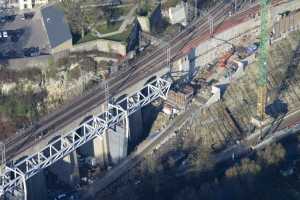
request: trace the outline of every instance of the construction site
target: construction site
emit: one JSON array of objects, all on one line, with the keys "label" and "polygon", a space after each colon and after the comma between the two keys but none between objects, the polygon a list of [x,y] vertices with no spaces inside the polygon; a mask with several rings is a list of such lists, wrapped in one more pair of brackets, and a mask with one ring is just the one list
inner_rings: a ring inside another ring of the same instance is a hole
[{"label": "construction site", "polygon": [[[107,188],[98,193],[97,199],[129,199],[159,198],[154,193],[161,195],[166,193],[164,198],[171,198],[168,194],[176,184],[184,187],[180,181],[186,182],[186,178],[182,179],[182,176],[189,176],[188,170],[192,170],[191,149],[198,148],[202,151],[208,151],[212,155],[217,154],[236,144],[240,144],[244,142],[254,145],[261,139],[247,140],[255,132],[261,130],[263,125],[254,123],[253,119],[258,116],[257,109],[259,84],[257,80],[260,72],[259,52],[260,40],[260,30],[256,29],[231,41],[228,48],[210,63],[201,68],[191,82],[182,89],[170,90],[167,101],[162,104],[154,104],[162,109],[155,120],[150,131],[150,135],[165,129],[172,120],[181,116],[186,117],[183,124],[178,124],[176,130],[141,159],[140,163]],[[295,21],[300,21],[300,11],[295,11],[282,15],[273,25],[273,31],[277,28],[277,32],[273,34],[267,45],[267,78],[265,87],[267,88],[264,116],[263,120],[272,124],[267,133],[262,133],[262,138],[280,129],[282,125],[282,120],[287,114],[296,111],[300,104],[299,69],[300,53],[299,49],[300,39],[299,24],[294,24]],[[218,93],[219,97],[212,102],[209,100]],[[153,183],[151,191],[145,191],[144,187],[148,187]],[[291,120],[287,126],[291,126],[296,122]],[[173,186],[167,186],[167,181],[171,185],[170,181],[174,181]],[[204,162],[212,162],[204,158]],[[213,192],[212,186],[208,190]],[[187,196],[190,191],[185,191]],[[281,28],[280,32],[277,27]],[[146,196],[151,194],[151,197]]]},{"label": "construction site", "polygon": [[[189,2],[173,1],[168,14],[171,19],[187,25],[172,38],[160,38],[147,32],[142,34],[149,39],[150,48],[145,47],[135,58],[130,58],[119,66],[106,67],[92,59],[100,56],[97,51],[92,51],[94,58],[73,52],[69,58],[76,60],[77,64],[61,63],[62,67],[69,64],[72,69],[82,65],[88,77],[84,79],[79,99],[61,107],[62,113],[56,112],[35,126],[32,133],[17,133],[14,139],[9,138],[0,144],[2,155],[2,164],[0,170],[0,195],[6,200],[38,200],[42,199],[57,200],[145,200],[248,199],[257,199],[288,200],[299,199],[300,156],[300,109],[300,4],[299,0],[289,1],[274,0],[246,1],[216,1],[208,15],[200,14],[198,19],[181,20],[174,18]],[[72,85],[79,81],[82,73],[80,66],[76,72],[59,75],[72,80]],[[54,88],[52,96],[57,99],[57,104],[65,98],[75,96]],[[257,193],[257,198],[252,197],[252,193]],[[60,81],[63,86],[64,77]],[[52,76],[57,77],[56,71]]]}]

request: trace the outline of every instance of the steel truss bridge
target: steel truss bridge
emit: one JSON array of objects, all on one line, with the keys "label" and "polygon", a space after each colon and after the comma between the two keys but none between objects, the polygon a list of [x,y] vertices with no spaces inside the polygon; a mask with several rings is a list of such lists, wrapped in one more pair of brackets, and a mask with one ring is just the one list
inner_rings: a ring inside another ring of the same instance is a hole
[{"label": "steel truss bridge", "polygon": [[42,170],[53,164],[57,161],[63,158],[75,150],[89,141],[98,137],[102,138],[102,135],[109,129],[114,129],[115,126],[125,120],[128,127],[128,116],[132,114],[139,109],[144,106],[159,98],[166,99],[171,83],[161,78],[157,78],[138,91],[122,99],[114,104],[108,104],[106,111],[86,121],[68,133],[62,135],[37,152],[26,158],[13,164],[13,166],[3,166],[0,176],[0,195],[4,195],[8,194],[13,196],[16,194],[23,194],[26,200],[27,193],[26,184],[26,180],[30,178]]}]

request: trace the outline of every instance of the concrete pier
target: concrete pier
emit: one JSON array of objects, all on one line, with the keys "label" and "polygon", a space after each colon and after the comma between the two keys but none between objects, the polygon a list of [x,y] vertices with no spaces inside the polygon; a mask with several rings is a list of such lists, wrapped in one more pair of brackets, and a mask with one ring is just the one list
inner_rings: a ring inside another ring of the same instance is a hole
[{"label": "concrete pier", "polygon": [[116,164],[123,158],[127,156],[128,149],[129,133],[129,128],[128,119],[124,119],[124,120],[114,127],[107,130],[105,134],[102,135],[102,137],[98,137],[79,148],[78,151],[80,154],[86,157],[91,156],[96,158],[98,164],[103,167],[107,166],[111,164]]},{"label": "concrete pier", "polygon": [[56,175],[59,180],[72,187],[73,187],[80,182],[79,169],[78,160],[77,158],[76,151],[74,151],[67,156],[66,156],[61,160],[57,161],[56,163],[49,167],[50,172],[51,172]]},{"label": "concrete pier", "polygon": [[27,199],[30,200],[42,200],[47,199],[47,189],[46,178],[44,174],[44,171],[39,172],[39,173],[27,180],[26,184],[27,186],[27,192],[28,196]]},{"label": "concrete pier", "polygon": [[112,164],[116,164],[120,162],[121,160],[127,156],[128,140],[128,134],[125,132],[127,132],[126,127],[120,126],[116,126],[114,130],[112,129],[109,130],[107,135],[109,152],[110,160]]},{"label": "concrete pier", "polygon": [[138,109],[136,112],[129,116],[129,131],[130,129],[129,136],[129,151],[133,150],[135,146],[141,142],[145,136],[143,134],[144,130],[143,125],[143,120],[142,113],[141,109]]},{"label": "concrete pier", "polygon": [[109,162],[108,159],[108,154],[107,133],[105,133],[102,137],[98,137],[93,140],[88,142],[78,149],[78,152],[82,155],[86,157],[90,157],[89,156],[97,158],[96,159],[98,164],[102,167],[107,166]]}]

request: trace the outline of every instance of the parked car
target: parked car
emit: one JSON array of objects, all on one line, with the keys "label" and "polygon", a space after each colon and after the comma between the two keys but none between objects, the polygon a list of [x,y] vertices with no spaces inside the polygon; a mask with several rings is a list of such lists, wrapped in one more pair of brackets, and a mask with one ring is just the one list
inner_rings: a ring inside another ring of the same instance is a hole
[{"label": "parked car", "polygon": [[28,12],[30,13],[24,13],[24,18],[26,19],[30,19],[34,17],[34,13],[32,12]]},{"label": "parked car", "polygon": [[9,58],[13,58],[17,56],[17,52],[15,50],[11,50],[7,52],[6,51],[5,56]]},{"label": "parked car", "polygon": [[238,48],[237,52],[238,54],[239,59],[244,59],[249,56],[256,52],[258,49],[258,45],[259,44],[256,43],[252,44],[246,47],[242,47]]},{"label": "parked car", "polygon": [[15,20],[16,16],[17,15],[9,15],[4,17],[6,21],[7,21],[11,22]]},{"label": "parked car", "polygon": [[6,21],[7,20],[3,17],[0,17],[0,23],[5,23]]},{"label": "parked car", "polygon": [[39,47],[32,47],[28,48],[24,48],[23,50],[24,56],[28,57],[32,57],[40,55]]}]

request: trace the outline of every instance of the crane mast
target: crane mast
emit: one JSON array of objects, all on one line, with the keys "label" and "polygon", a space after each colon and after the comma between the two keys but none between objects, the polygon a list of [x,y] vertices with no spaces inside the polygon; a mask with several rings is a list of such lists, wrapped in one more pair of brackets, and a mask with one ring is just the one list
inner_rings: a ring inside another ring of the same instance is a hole
[{"label": "crane mast", "polygon": [[263,121],[265,118],[265,109],[267,98],[267,70],[268,48],[268,42],[269,38],[268,31],[268,8],[269,0],[260,0],[260,11],[261,21],[260,28],[261,28],[260,35],[260,41],[259,56],[258,65],[259,63],[258,77],[257,84],[258,82],[257,99],[257,116],[260,121]]}]

